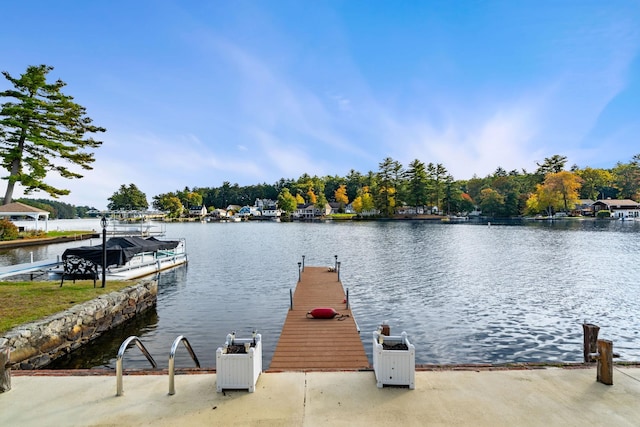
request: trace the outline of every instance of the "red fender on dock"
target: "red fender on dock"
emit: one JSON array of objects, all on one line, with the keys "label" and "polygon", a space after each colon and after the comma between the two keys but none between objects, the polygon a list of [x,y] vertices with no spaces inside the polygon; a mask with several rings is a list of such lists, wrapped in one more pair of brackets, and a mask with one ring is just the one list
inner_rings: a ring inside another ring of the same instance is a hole
[{"label": "red fender on dock", "polygon": [[336,309],[330,308],[314,308],[314,309],[310,311],[307,313],[307,317],[318,319],[331,319],[335,317],[335,316],[340,314],[334,310]]}]

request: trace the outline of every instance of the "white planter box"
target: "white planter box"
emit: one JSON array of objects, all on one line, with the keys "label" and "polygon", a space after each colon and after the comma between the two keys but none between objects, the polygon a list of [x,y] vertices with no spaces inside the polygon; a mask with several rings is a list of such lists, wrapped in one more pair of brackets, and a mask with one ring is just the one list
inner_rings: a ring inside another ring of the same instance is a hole
[{"label": "white planter box", "polygon": [[[254,392],[257,380],[262,371],[262,350],[261,335],[256,333],[255,342],[255,346],[251,346],[246,353],[238,354],[228,353],[226,349],[232,344],[232,336],[228,335],[224,348],[218,348],[216,352],[216,380],[217,392],[221,392],[224,389],[248,389],[249,392]],[[253,343],[253,338],[245,339],[234,338],[233,344],[249,344]]]},{"label": "white planter box", "polygon": [[381,388],[385,385],[408,385],[410,389],[415,389],[415,347],[408,341],[406,332],[402,332],[401,336],[382,336],[384,344],[405,344],[408,350],[385,350],[379,341],[380,335],[378,330],[373,333],[373,365],[377,383],[377,387]]}]

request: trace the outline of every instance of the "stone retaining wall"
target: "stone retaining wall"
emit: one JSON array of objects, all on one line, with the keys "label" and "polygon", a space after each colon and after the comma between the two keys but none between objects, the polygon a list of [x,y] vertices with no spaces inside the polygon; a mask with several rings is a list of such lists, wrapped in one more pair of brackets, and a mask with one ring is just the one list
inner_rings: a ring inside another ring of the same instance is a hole
[{"label": "stone retaining wall", "polygon": [[78,348],[99,336],[104,332],[130,319],[136,315],[156,305],[157,297],[157,280],[145,280],[135,285],[99,297],[38,321],[21,325],[3,334],[0,340],[0,350],[6,347],[11,349],[10,360],[13,369],[36,369],[44,367],[53,360]]}]

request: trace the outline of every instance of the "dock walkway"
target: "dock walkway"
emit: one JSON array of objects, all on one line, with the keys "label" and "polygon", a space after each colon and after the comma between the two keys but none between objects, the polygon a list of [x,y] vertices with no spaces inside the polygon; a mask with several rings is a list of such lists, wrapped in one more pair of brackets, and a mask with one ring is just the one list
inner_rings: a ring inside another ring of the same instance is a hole
[{"label": "dock walkway", "polygon": [[27,263],[13,265],[0,267],[0,280],[5,278],[23,274],[46,271],[45,270],[59,266],[61,263],[59,259],[49,259],[45,260]]},{"label": "dock walkway", "polygon": [[[368,360],[351,310],[346,308],[344,288],[338,278],[338,274],[324,267],[305,267],[293,296],[293,307],[288,313],[270,365],[269,371],[288,371],[297,370],[301,371],[324,370],[356,370],[369,368]],[[320,307],[332,308],[340,314],[332,319],[311,319],[306,316],[309,311]]]}]

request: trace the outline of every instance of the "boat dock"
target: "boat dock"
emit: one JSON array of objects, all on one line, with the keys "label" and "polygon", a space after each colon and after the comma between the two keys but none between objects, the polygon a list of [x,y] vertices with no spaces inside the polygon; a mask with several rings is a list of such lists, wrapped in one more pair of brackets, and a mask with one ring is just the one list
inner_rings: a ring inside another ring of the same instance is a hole
[{"label": "boat dock", "polygon": [[[297,284],[292,300],[292,306],[288,313],[268,371],[354,370],[369,369],[369,363],[361,340],[356,322],[351,311],[347,306],[346,295],[338,273],[332,269],[324,267],[304,267],[300,273],[300,280]],[[332,308],[339,314],[332,318],[312,318],[307,314],[315,308]]]},{"label": "boat dock", "polygon": [[32,262],[0,267],[0,279],[2,279],[18,275],[39,272],[43,273],[45,271],[51,268],[54,268],[60,265],[61,263],[60,259],[51,259],[34,262]]}]

